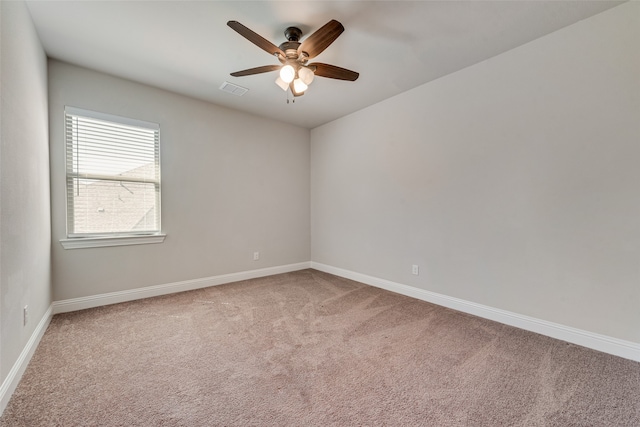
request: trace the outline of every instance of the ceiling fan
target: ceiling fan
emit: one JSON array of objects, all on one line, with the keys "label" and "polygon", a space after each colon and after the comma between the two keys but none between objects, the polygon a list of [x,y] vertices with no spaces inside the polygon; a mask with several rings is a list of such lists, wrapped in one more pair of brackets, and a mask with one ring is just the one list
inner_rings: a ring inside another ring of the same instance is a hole
[{"label": "ceiling fan", "polygon": [[278,47],[253,31],[236,21],[228,21],[227,25],[251,42],[268,53],[277,57],[282,65],[268,65],[248,69],[231,73],[231,76],[238,77],[251,75],[274,71],[281,71],[275,83],[285,91],[290,89],[294,97],[303,95],[308,86],[316,76],[341,80],[354,81],[359,77],[359,73],[347,69],[324,63],[308,63],[308,61],[323,52],[344,30],[343,24],[335,20],[331,20],[300,43],[302,32],[298,27],[288,27],[284,33],[287,40]]}]

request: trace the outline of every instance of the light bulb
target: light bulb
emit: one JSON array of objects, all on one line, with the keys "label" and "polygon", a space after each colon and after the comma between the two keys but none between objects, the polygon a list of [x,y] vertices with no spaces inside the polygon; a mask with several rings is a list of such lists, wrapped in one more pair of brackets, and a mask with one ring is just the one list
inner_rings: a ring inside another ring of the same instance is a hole
[{"label": "light bulb", "polygon": [[295,77],[295,70],[293,66],[287,64],[282,67],[280,71],[280,77],[284,82],[289,83],[293,81]]},{"label": "light bulb", "polygon": [[289,89],[289,84],[286,82],[280,77],[278,77],[275,82],[283,91],[287,91],[288,87]]},{"label": "light bulb", "polygon": [[298,75],[302,82],[307,85],[310,85],[314,78],[314,74],[312,70],[308,68],[303,66],[298,71]]},{"label": "light bulb", "polygon": [[302,80],[298,78],[293,81],[294,89],[296,93],[303,93],[308,87]]}]

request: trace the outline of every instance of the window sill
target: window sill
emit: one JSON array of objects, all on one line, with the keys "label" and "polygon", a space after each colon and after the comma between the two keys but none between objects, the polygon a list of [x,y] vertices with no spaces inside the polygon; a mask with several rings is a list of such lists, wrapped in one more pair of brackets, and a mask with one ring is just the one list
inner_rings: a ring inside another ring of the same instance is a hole
[{"label": "window sill", "polygon": [[162,243],[167,235],[165,234],[156,234],[152,235],[126,236],[87,237],[61,239],[60,242],[64,249],[70,249],[89,248],[117,246]]}]

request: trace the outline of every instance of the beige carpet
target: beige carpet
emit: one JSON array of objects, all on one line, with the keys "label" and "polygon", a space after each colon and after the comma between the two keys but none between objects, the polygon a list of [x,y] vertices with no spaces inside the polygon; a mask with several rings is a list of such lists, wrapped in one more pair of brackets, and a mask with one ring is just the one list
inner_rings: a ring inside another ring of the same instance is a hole
[{"label": "beige carpet", "polygon": [[344,426],[353,425],[446,426],[640,426],[640,364],[461,313],[312,270],[281,275],[55,316],[0,421],[1,426]]}]

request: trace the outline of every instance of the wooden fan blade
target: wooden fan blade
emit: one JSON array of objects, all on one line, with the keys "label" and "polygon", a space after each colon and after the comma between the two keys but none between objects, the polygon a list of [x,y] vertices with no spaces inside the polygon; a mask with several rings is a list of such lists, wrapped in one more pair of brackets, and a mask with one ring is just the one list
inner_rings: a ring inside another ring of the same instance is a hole
[{"label": "wooden fan blade", "polygon": [[231,76],[238,77],[251,75],[280,70],[279,69],[283,66],[281,65],[267,65],[243,70],[231,73]]},{"label": "wooden fan blade", "polygon": [[227,25],[234,30],[254,44],[267,52],[272,55],[278,54],[284,57],[285,55],[281,49],[258,34],[236,21],[228,21]]},{"label": "wooden fan blade", "polygon": [[320,63],[313,63],[308,65],[309,68],[311,68],[316,76],[349,81],[355,81],[359,77],[359,73],[343,68],[328,64]]},{"label": "wooden fan blade", "polygon": [[306,53],[310,59],[318,55],[327,48],[330,44],[334,42],[337,38],[344,30],[344,28],[341,23],[335,20],[332,20],[326,24],[304,40],[298,48],[298,56],[302,55],[302,51]]}]

